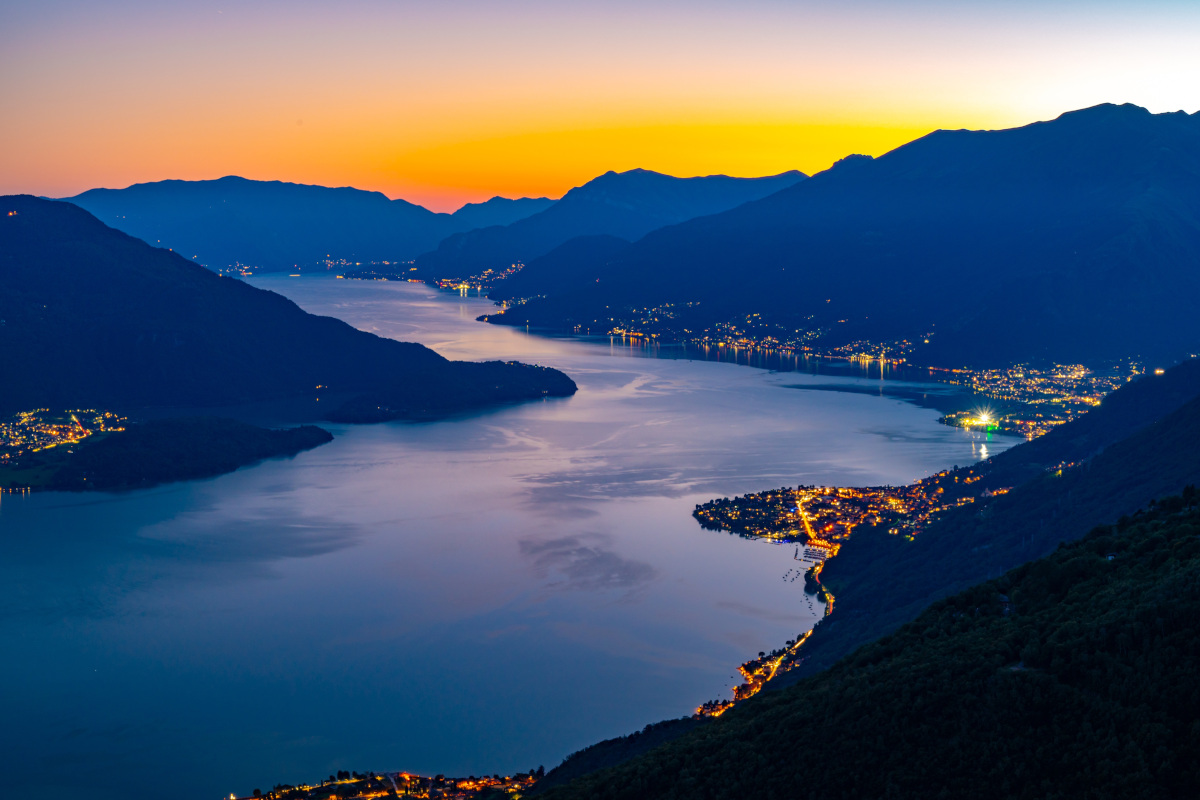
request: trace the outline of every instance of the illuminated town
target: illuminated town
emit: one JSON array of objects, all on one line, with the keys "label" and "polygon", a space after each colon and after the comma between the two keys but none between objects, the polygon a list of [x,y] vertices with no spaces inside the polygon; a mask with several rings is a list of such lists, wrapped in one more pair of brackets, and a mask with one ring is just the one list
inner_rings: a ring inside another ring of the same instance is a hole
[{"label": "illuminated town", "polygon": [[[1145,371],[1134,361],[1125,361],[1096,370],[1080,364],[1054,364],[1040,368],[1025,364],[990,370],[927,368],[929,379],[962,386],[997,403],[982,423],[979,410],[959,410],[944,415],[942,423],[960,427],[979,427],[1033,439],[1095,407],[1109,393]],[[632,342],[653,343],[677,343],[700,348],[709,356],[718,350],[770,353],[809,359],[831,359],[889,368],[910,365],[911,356],[920,344],[928,344],[935,334],[931,330],[914,338],[889,341],[854,340],[837,346],[821,344],[846,318],[824,327],[792,328],[771,322],[758,313],[698,330],[689,329],[687,318],[699,303],[685,302],[628,310],[623,317],[607,319],[607,335]],[[364,265],[329,261],[325,267],[360,267],[345,277],[422,282],[465,296],[483,296],[499,283],[521,271],[524,265],[517,261],[504,270],[488,269],[475,276],[432,279],[412,277],[417,267],[402,270],[381,268],[387,261],[361,269]],[[592,334],[592,329],[576,325],[575,333]],[[504,308],[525,303],[520,297],[504,304]]]},{"label": "illuminated town", "polygon": [[[370,798],[425,798],[431,800],[472,800],[476,798],[503,797],[516,800],[529,790],[544,773],[544,769],[540,769],[509,776],[471,776],[464,778],[449,778],[443,775],[425,777],[406,772],[376,773],[364,773],[341,771],[316,784],[288,785],[276,785],[271,791],[264,793],[257,790],[248,798],[266,798],[270,800],[366,800]],[[235,795],[230,795],[230,800],[241,800]]]},{"label": "illuminated town", "polygon": [[517,262],[502,270],[487,269],[477,275],[473,275],[466,278],[453,278],[436,280],[436,284],[439,288],[457,290],[465,296],[468,292],[473,291],[477,296],[482,296],[497,283],[506,279],[520,272],[525,265],[521,262]]},{"label": "illuminated town", "polygon": [[[1033,439],[1099,405],[1105,395],[1144,372],[1143,366],[1130,360],[1095,369],[1079,364],[1053,364],[1039,368],[1026,364],[988,370],[925,368],[929,379],[970,389],[974,394],[996,401],[982,422],[980,410],[960,410],[944,415],[943,423],[960,427],[978,427]],[[683,328],[672,330],[665,325],[683,309],[668,305],[641,311],[639,319],[615,324],[608,334],[639,342],[674,341],[701,348],[708,357],[716,350],[733,353],[750,352],[787,355],[805,359],[827,359],[852,362],[885,370],[909,365],[909,359],[918,342],[906,339],[886,342],[858,340],[830,348],[819,345],[829,328],[789,331],[760,322],[758,313],[750,315],[741,323],[720,323],[698,334]],[[919,341],[928,342],[933,333],[926,333]]]},{"label": "illuminated town", "polygon": [[60,446],[73,444],[98,433],[124,430],[123,424],[126,419],[112,412],[89,409],[78,409],[52,413],[49,409],[36,409],[19,413],[0,422],[0,466],[15,466],[24,455]]},{"label": "illuminated town", "polygon": [[966,427],[983,426],[1033,439],[1099,405],[1104,396],[1143,372],[1143,368],[1135,362],[1124,362],[1107,370],[1092,370],[1082,365],[1055,364],[1041,370],[1027,365],[1017,365],[1004,369],[975,371],[967,370],[930,370],[942,382],[967,386],[975,392],[999,401],[1005,411],[993,411],[994,418],[981,420],[979,412],[958,412],[946,415],[942,420],[948,424]]},{"label": "illuminated town", "polygon": [[949,501],[939,481],[950,473],[943,472],[907,486],[848,488],[801,486],[793,489],[783,488],[731,499],[719,499],[697,506],[693,514],[704,528],[715,530],[724,530],[751,537],[803,543],[807,551],[820,550],[826,558],[836,555],[842,541],[859,525],[887,525],[890,533],[914,536],[924,528],[935,514],[949,507],[974,501],[968,494]]},{"label": "illuminated town", "polygon": [[[941,420],[947,425],[984,428],[1032,439],[1080,415],[1100,403],[1104,396],[1145,371],[1140,364],[1128,360],[1095,368],[1077,364],[1053,364],[1039,367],[1020,363],[1003,369],[978,370],[911,366],[912,355],[921,344],[928,344],[935,335],[933,330],[915,337],[888,341],[855,340],[836,345],[826,343],[845,318],[824,326],[793,328],[771,322],[758,313],[695,330],[687,322],[698,303],[688,302],[629,309],[620,316],[597,322],[608,336],[646,345],[673,343],[698,348],[708,357],[755,353],[799,359],[823,359],[851,362],[883,371],[904,366],[911,371],[910,380],[923,378],[964,387],[979,396],[996,401],[985,424],[980,424],[978,410],[960,410],[948,414]],[[517,263],[508,271],[462,281],[455,279],[436,282],[443,288],[473,289],[482,292],[520,269]],[[576,326],[575,333],[591,333],[593,329]],[[524,303],[519,298],[504,307]]]},{"label": "illuminated town", "polygon": [[[738,668],[745,682],[733,688],[733,699],[709,701],[696,708],[695,715],[703,717],[718,717],[730,708],[761,691],[767,682],[799,665],[802,659],[799,654],[801,646],[812,632],[808,631],[789,641],[786,646],[769,653],[760,653],[758,658],[744,663]],[[832,598],[827,601],[827,610],[832,608]],[[819,566],[810,568],[810,572],[819,572]]]},{"label": "illuminated town", "polygon": [[402,262],[373,262],[366,264],[341,260],[329,260],[324,263],[326,269],[340,269],[337,278],[390,281],[405,281],[415,283],[424,283],[446,291],[454,291],[463,296],[483,296],[498,283],[520,272],[525,265],[521,262],[513,263],[505,269],[497,270],[490,268],[471,276],[431,279],[419,277],[413,274],[418,272],[412,261]]},{"label": "illuminated town", "polygon": [[[808,565],[804,573],[805,591],[824,603],[826,616],[833,611],[834,597],[819,581],[824,562],[838,554],[844,540],[859,526],[882,527],[890,534],[910,538],[918,536],[937,515],[949,509],[1008,492],[1007,486],[983,490],[977,485],[982,477],[973,467],[940,472],[907,486],[849,487],[798,486],[715,500],[695,506],[693,514],[704,529],[726,531],[742,536],[796,544],[795,559]],[[732,689],[733,699],[708,701],[695,710],[697,716],[717,716],[760,691],[767,682],[802,663],[801,646],[811,632],[806,632],[770,653],[762,653],[738,667],[744,681]]]}]

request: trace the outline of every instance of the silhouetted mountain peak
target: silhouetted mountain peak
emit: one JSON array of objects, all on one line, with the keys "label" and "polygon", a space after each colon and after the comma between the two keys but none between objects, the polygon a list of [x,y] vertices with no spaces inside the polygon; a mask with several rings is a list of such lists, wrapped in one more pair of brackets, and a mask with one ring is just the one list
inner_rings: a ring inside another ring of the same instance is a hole
[{"label": "silhouetted mountain peak", "polygon": [[[534,299],[512,315],[526,325],[600,328],[621,326],[633,309],[695,302],[686,327],[691,332],[757,313],[786,330],[822,336],[826,348],[855,342],[913,340],[936,324],[939,335],[911,357],[942,366],[991,365],[1034,359],[1081,361],[1194,353],[1200,326],[1191,300],[1200,284],[1195,265],[1200,248],[1200,115],[1151,113],[1138,106],[1106,104],[1004,131],[935,131],[875,159],[848,157],[814,178],[726,212],[658,230],[611,257],[599,282],[571,286],[572,294]],[[545,294],[538,286],[528,286],[525,297]]]},{"label": "silhouetted mountain peak", "polygon": [[1118,120],[1143,119],[1156,116],[1147,109],[1131,103],[1116,104],[1112,103],[1103,103],[1090,107],[1064,112],[1055,120],[1081,120],[1092,124],[1105,120]]},{"label": "silhouetted mountain peak", "polygon": [[[757,195],[752,199],[772,193],[769,189],[765,192],[748,189],[757,185],[785,188],[804,179],[806,175],[794,169],[777,175],[749,178],[738,178],[721,174],[689,177],[678,177],[642,168],[635,168],[623,172],[609,171],[569,191],[560,202],[568,206],[575,201],[600,199],[638,205],[669,205],[668,196],[674,196],[686,204],[685,197],[703,203],[702,197],[711,196],[713,204],[727,208],[732,206],[718,198],[727,195]],[[682,211],[674,221],[680,221],[696,214]],[[734,187],[744,187],[740,192]]]},{"label": "silhouetted mountain peak", "polygon": [[468,230],[501,225],[507,225],[541,212],[552,206],[556,201],[546,197],[532,198],[527,197],[512,199],[499,196],[495,196],[484,202],[465,204],[451,215],[454,220],[460,223],[460,230]]},{"label": "silhouetted mountain peak", "polygon": [[702,216],[716,214],[787,188],[806,178],[798,170],[759,178],[736,178],[723,175],[681,178],[639,168],[623,172],[609,171],[573,189],[546,210],[502,228],[486,228],[448,237],[433,251],[416,260],[422,277],[461,278],[490,269],[502,269],[518,261],[527,262],[578,236],[610,235],[629,241],[637,240],[652,230]]},{"label": "silhouetted mountain peak", "polygon": [[830,170],[839,170],[852,169],[863,165],[872,163],[874,160],[873,156],[862,154],[850,154],[837,161],[831,166]]}]

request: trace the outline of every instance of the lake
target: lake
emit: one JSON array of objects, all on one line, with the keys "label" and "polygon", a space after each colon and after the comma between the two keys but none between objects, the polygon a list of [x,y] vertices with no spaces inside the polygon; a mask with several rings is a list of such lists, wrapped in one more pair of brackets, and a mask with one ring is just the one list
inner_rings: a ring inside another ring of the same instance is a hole
[{"label": "lake", "polygon": [[796,385],[879,386],[879,379],[760,370],[713,361],[647,357],[645,349],[541,336],[473,321],[492,305],[410,284],[269,276],[252,282],[379,335],[423,343],[454,359],[516,359],[561,368],[578,382],[579,394],[431,424],[329,425],[334,442],[290,459],[273,460],[217,478],[119,494],[0,496],[0,624],[7,647],[0,674],[5,719],[0,748],[7,790],[15,796],[206,800],[320,778],[342,769],[462,775],[550,768],[571,751],[665,718],[685,716],[704,700],[728,697],[739,663],[810,628],[821,611],[786,574],[794,567],[793,548],[702,530],[689,514],[697,502],[785,485],[905,483],[1018,442],[941,426],[936,411],[868,392],[794,391]]}]

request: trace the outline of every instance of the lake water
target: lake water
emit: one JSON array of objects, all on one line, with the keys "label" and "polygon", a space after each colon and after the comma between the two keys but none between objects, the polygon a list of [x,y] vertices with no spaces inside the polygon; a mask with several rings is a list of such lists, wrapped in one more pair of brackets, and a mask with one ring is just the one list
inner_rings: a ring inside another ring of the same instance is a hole
[{"label": "lake water", "polygon": [[0,496],[0,625],[7,652],[0,668],[5,726],[0,735],[0,762],[10,796],[207,799],[354,770],[403,770],[460,775],[549,768],[573,750],[727,696],[739,663],[810,628],[820,611],[785,574],[794,567],[793,548],[701,530],[689,514],[696,502],[796,483],[863,485],[904,482],[1005,449],[1017,440],[978,437],[937,424],[937,412],[885,397],[789,389],[807,383],[867,383],[866,379],[771,372],[713,362],[647,357],[630,347],[540,337],[473,321],[491,305],[407,284],[268,277],[253,282],[380,335],[421,342],[452,358],[523,360],[562,368],[579,383],[579,394],[434,424],[331,425],[334,442],[291,459],[274,460],[221,477],[123,494]]}]

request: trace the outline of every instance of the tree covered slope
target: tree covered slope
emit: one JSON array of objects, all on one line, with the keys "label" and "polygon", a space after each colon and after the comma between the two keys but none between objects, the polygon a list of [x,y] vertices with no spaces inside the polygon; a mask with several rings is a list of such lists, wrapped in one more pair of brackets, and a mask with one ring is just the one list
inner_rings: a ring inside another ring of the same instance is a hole
[{"label": "tree covered slope", "polygon": [[863,647],[828,670],[780,692],[768,692],[648,754],[545,793],[549,800],[776,798],[980,798],[1181,798],[1193,796],[1200,773],[1200,683],[1195,680],[1200,654],[1200,514],[1177,497],[1156,510],[1115,526],[1104,526],[1045,557],[941,601],[885,639]]},{"label": "tree covered slope", "polygon": [[355,329],[336,319],[308,314],[283,297],[216,274],[166,250],[157,249],[105,225],[82,209],[67,203],[21,196],[0,198],[0,402],[0,414],[41,407],[131,410],[151,407],[198,408],[284,400],[309,403],[312,416],[346,419],[428,418],[496,403],[573,394],[574,382],[558,371],[517,364],[451,362],[421,345],[388,340]]},{"label": "tree covered slope", "polygon": [[210,477],[226,473],[267,458],[290,456],[332,441],[332,434],[313,425],[282,429],[267,429],[230,419],[196,417],[160,419],[131,424],[125,430],[104,433],[69,446],[62,445],[25,456],[18,467],[0,468],[0,487],[27,487],[63,491],[115,490],[144,488],[164,483]]},{"label": "tree covered slope", "polygon": [[[1155,498],[1177,493],[1190,484],[1200,485],[1200,461],[1193,444],[1200,439],[1200,362],[1191,359],[1160,376],[1148,376],[1113,393],[1096,410],[1039,439],[1018,446],[971,469],[979,479],[972,491],[1012,487],[1010,492],[947,511],[911,542],[872,528],[858,531],[822,573],[822,580],[837,597],[834,613],[819,625],[805,645],[805,664],[780,679],[781,686],[820,670],[861,645],[893,631],[936,600],[1046,554],[1061,543],[1080,537],[1094,526],[1133,513]],[[953,493],[956,475],[966,476],[966,467],[943,478],[941,483]]]}]

